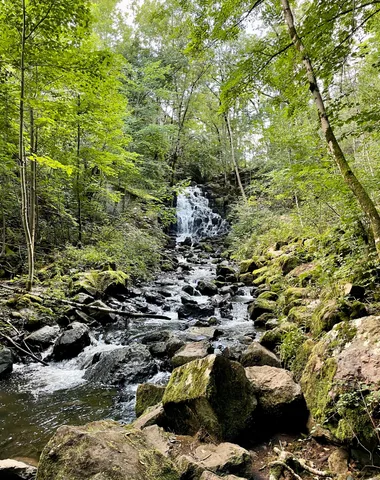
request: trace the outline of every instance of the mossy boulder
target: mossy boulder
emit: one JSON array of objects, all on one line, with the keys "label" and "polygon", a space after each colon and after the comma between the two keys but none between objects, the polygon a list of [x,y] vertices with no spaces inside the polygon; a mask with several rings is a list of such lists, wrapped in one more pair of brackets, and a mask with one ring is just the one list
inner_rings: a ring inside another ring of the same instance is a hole
[{"label": "mossy boulder", "polygon": [[379,393],[380,379],[380,316],[370,316],[350,321],[345,321],[338,324],[320,340],[312,350],[301,378],[301,383],[307,404],[316,422],[330,429],[334,436],[343,442],[351,443],[356,439],[366,446],[373,446],[377,441],[377,434],[373,422],[378,423],[378,414],[380,407],[380,397]]},{"label": "mossy boulder", "polygon": [[239,277],[239,281],[243,283],[248,286],[250,286],[253,284],[254,278],[252,274],[253,273],[244,273],[246,274],[241,274]]},{"label": "mossy boulder", "polygon": [[293,322],[309,331],[313,314],[314,310],[306,306],[293,306],[288,313],[287,319],[289,322]]},{"label": "mossy boulder", "polygon": [[275,301],[266,299],[261,297],[259,297],[256,299],[249,305],[248,310],[249,315],[251,320],[255,320],[263,314],[268,313],[272,313],[276,311],[277,305]]},{"label": "mossy boulder", "polygon": [[289,273],[294,269],[301,264],[302,264],[302,260],[297,256],[292,254],[290,254],[279,257],[279,264],[281,268],[283,275],[287,275]]},{"label": "mossy boulder", "polygon": [[315,284],[317,280],[320,276],[322,272],[322,268],[320,265],[313,263],[303,263],[292,270],[287,274],[287,278],[293,283],[297,284],[301,287],[305,287]]},{"label": "mossy boulder", "polygon": [[344,300],[334,300],[336,299],[326,302],[322,302],[319,307],[315,311],[311,320],[311,328],[314,336],[318,336],[322,332],[331,330],[334,325],[343,321],[363,317],[368,314],[365,305],[358,301],[349,302]]},{"label": "mossy boulder", "polygon": [[248,425],[257,402],[251,386],[245,374],[244,369],[239,363],[231,361],[221,356],[210,355],[204,359],[193,361],[174,370],[164,394],[163,401],[164,410],[169,420],[169,425],[176,433],[193,435],[201,429],[207,432],[212,438],[230,440],[236,438]]},{"label": "mossy boulder", "polygon": [[306,298],[309,294],[310,290],[306,288],[294,287],[290,287],[284,291],[284,301],[285,305],[289,305],[291,303],[295,300]]},{"label": "mossy boulder", "polygon": [[168,480],[179,480],[180,476],[174,464],[158,450],[143,431],[123,428],[115,422],[109,421],[99,421],[81,427],[65,426],[60,427],[44,449],[41,456],[37,474],[37,480]]},{"label": "mossy boulder", "polygon": [[129,276],[121,270],[107,270],[103,271],[91,270],[93,271],[84,272],[79,275],[79,279],[75,282],[73,287],[76,293],[83,292],[98,298],[108,295],[113,295],[119,293],[125,293]]},{"label": "mossy boulder", "polygon": [[251,258],[240,263],[240,274],[250,273],[259,268],[261,267],[258,264],[257,259]]},{"label": "mossy boulder", "polygon": [[140,384],[137,389],[136,396],[136,400],[135,411],[137,417],[141,416],[148,407],[154,406],[160,403],[165,391],[165,387],[158,385],[146,383],[147,384]]},{"label": "mossy boulder", "polygon": [[278,293],[271,291],[264,291],[256,298],[260,299],[273,301],[277,301],[279,297]]},{"label": "mossy boulder", "polygon": [[287,322],[282,322],[279,326],[265,332],[263,336],[260,339],[260,344],[269,349],[273,351],[280,345],[283,339],[287,332],[294,329],[294,324]]}]

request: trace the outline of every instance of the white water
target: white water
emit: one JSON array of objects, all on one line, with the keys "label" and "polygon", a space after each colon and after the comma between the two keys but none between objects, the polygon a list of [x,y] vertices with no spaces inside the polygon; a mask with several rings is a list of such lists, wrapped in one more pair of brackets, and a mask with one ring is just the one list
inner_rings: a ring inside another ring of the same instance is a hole
[{"label": "white water", "polygon": [[182,243],[188,236],[193,240],[199,240],[203,238],[212,237],[226,233],[228,228],[227,223],[218,213],[213,212],[209,205],[209,200],[203,194],[199,187],[188,187],[184,192],[178,195],[177,202],[177,241]]}]

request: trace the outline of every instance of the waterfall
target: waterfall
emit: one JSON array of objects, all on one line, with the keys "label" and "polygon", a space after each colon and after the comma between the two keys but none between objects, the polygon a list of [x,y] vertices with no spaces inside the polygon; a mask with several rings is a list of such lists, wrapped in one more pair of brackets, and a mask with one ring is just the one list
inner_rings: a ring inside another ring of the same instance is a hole
[{"label": "waterfall", "polygon": [[188,237],[196,241],[203,238],[212,237],[226,233],[228,229],[228,224],[220,215],[216,213],[210,208],[208,199],[203,194],[202,190],[198,187],[187,187],[184,192],[178,195],[177,202],[177,242],[182,242]]}]

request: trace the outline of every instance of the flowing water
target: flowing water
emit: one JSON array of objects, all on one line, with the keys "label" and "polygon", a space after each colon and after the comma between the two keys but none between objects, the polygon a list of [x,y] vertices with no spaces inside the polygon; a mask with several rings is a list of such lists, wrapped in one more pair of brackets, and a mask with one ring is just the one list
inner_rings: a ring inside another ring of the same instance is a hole
[{"label": "flowing water", "polygon": [[[186,285],[196,286],[198,280],[215,280],[215,263],[205,253],[191,247],[183,247],[180,242],[189,237],[194,241],[225,234],[228,224],[212,210],[199,187],[191,187],[178,197],[177,217],[178,231],[176,254],[179,264],[176,272],[166,273],[141,290],[141,296],[126,299],[124,306],[135,306],[137,310],[147,308],[149,312],[164,313],[170,320],[151,319],[126,321],[122,319],[101,330],[93,331],[92,344],[74,359],[56,363],[51,362],[47,367],[40,364],[16,364],[9,380],[0,383],[0,458],[23,456],[37,459],[44,445],[58,426],[64,424],[83,424],[90,421],[108,418],[128,422],[134,419],[134,407],[137,384],[128,384],[118,391],[113,387],[97,385],[84,379],[86,369],[91,365],[94,355],[142,340],[144,336],[153,332],[170,331],[186,341],[202,339],[202,335],[190,334],[188,328],[197,324],[193,318],[179,318],[178,311],[181,305],[182,288]],[[217,353],[227,347],[233,348],[243,336],[255,337],[253,323],[247,319],[247,302],[251,299],[248,288],[242,287],[228,303],[228,313],[216,307],[213,311],[220,323],[218,327],[223,333],[212,343]],[[157,373],[143,381],[166,384],[170,375],[164,361],[156,360]],[[144,293],[151,293],[156,291],[166,291],[164,303],[160,306],[150,303],[144,297]],[[210,297],[200,295],[193,298],[201,305],[210,305]]]}]

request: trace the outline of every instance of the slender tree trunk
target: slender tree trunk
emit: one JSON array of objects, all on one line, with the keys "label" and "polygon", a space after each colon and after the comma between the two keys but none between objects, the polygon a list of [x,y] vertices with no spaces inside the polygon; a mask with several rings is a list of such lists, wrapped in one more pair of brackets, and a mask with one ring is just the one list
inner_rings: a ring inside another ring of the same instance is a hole
[{"label": "slender tree trunk", "polygon": [[20,70],[21,75],[20,84],[19,120],[19,163],[20,175],[21,197],[21,215],[26,241],[28,261],[28,278],[26,286],[27,290],[31,290],[33,284],[34,270],[34,246],[33,239],[31,234],[29,221],[27,183],[25,150],[23,137],[24,133],[25,98],[25,58],[26,36],[26,9],[25,0],[22,0],[22,15],[23,19],[21,37],[21,47]]},{"label": "slender tree trunk", "polygon": [[[81,138],[81,129],[79,120],[78,118],[77,131],[77,163],[76,184],[77,206],[78,235],[78,243],[81,244],[82,242],[82,209],[81,196],[80,173],[80,160]],[[78,115],[79,117],[80,100],[80,96],[78,96]]]},{"label": "slender tree trunk", "polygon": [[307,73],[307,77],[309,84],[319,115],[322,130],[326,141],[344,180],[351,190],[358,201],[370,224],[379,258],[380,258],[380,216],[376,208],[374,203],[364,188],[351,169],[347,161],[333,130],[328,117],[323,99],[319,89],[316,76],[314,72],[313,66],[302,41],[297,32],[294,21],[294,17],[288,0],[281,0],[285,18],[291,39],[296,49],[301,53],[303,62]]},{"label": "slender tree trunk", "polygon": [[233,137],[232,131],[229,119],[228,113],[225,113],[224,116],[226,124],[229,139],[231,155],[232,160],[234,167],[237,180],[241,193],[245,203],[247,203],[247,199],[241,179],[239,170],[235,155],[235,153]]},{"label": "slender tree trunk", "polygon": [[[30,163],[30,194],[29,217],[29,222],[32,244],[35,245],[36,227],[36,208],[37,186],[37,168],[36,161],[32,160]],[[30,150],[32,155],[37,153],[36,150],[35,132],[34,123],[34,112],[32,108],[30,110]]]}]

